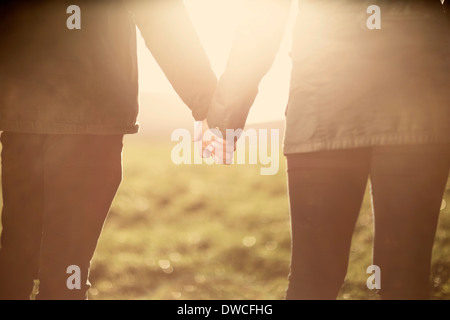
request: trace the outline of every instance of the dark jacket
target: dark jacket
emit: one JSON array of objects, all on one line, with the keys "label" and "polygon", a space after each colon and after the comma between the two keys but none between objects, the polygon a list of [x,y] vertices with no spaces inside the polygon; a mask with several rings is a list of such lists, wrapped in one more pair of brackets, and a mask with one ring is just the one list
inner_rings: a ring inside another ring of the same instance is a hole
[{"label": "dark jacket", "polygon": [[[292,56],[293,65],[289,100],[287,112],[284,150],[286,154],[387,145],[434,143],[450,143],[450,29],[440,0],[298,0],[299,8],[294,32]],[[259,82],[271,65],[283,33],[290,1],[286,0],[262,0],[252,6],[270,5],[270,10],[258,10],[271,14],[260,19],[260,28],[255,28],[255,23],[249,24],[248,30],[241,31],[235,42],[227,69],[220,81],[208,118],[209,126],[223,128],[239,128],[243,126],[250,107],[257,92]],[[371,5],[378,5],[381,9],[381,30],[370,30],[366,24],[368,17],[367,8]]]},{"label": "dark jacket", "polygon": [[[22,1],[0,1],[0,130],[7,131],[48,134],[117,134],[134,133],[138,131],[136,120],[138,112],[138,75],[136,47],[136,24],[148,47],[177,92],[193,112],[194,119],[201,120],[206,117],[210,101],[216,85],[216,78],[181,0],[95,0],[66,1],[62,0]],[[69,30],[65,24],[71,14],[66,12],[69,5],[78,5],[81,10],[81,30]]]}]

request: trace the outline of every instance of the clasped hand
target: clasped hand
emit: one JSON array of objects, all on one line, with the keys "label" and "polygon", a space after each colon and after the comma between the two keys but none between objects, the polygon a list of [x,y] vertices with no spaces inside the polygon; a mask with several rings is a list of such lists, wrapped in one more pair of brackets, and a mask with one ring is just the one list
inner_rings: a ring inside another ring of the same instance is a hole
[{"label": "clasped hand", "polygon": [[234,152],[236,149],[235,139],[227,140],[218,129],[213,129],[209,128],[206,120],[202,121],[196,121],[194,128],[194,142],[202,142],[202,148],[198,150],[203,158],[208,158],[213,157],[216,164],[222,164],[231,165],[233,161]]}]

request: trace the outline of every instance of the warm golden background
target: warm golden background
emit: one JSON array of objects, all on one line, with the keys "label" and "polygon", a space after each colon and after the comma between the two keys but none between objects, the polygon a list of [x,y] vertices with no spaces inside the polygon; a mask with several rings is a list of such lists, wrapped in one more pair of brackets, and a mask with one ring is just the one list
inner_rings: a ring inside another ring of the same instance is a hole
[{"label": "warm golden background", "polygon": [[[141,95],[141,134],[126,137],[123,158],[124,174],[122,183],[107,221],[92,263],[90,299],[282,299],[286,290],[290,256],[289,216],[284,157],[280,156],[280,170],[276,176],[260,176],[260,165],[242,166],[174,165],[171,160],[171,150],[176,143],[170,140],[171,132],[178,128],[192,129],[192,121],[188,110],[176,96],[139,37],[139,52]],[[240,0],[184,0],[187,6],[215,70],[218,75],[223,71],[233,35],[233,30],[239,18],[235,13]],[[339,299],[376,299],[376,295],[366,288],[366,269],[371,263],[373,232],[370,196],[367,192],[355,232],[348,275]],[[282,120],[287,99],[290,66],[288,33],[273,68],[261,84],[261,92],[249,116],[249,123]],[[430,285],[433,299],[450,299],[450,190],[447,189],[435,244]],[[327,201],[327,194],[323,194],[323,201]]]}]

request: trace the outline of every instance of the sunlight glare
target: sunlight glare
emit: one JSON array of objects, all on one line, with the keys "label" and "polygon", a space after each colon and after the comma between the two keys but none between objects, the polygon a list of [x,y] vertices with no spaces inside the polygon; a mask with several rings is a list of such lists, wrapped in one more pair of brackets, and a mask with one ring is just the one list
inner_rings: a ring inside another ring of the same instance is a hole
[{"label": "sunlight glare", "polygon": [[[236,28],[241,19],[242,0],[184,0],[188,12],[201,40],[206,52],[210,59],[212,67],[218,78],[222,74],[226,66]],[[276,121],[284,119],[284,114],[288,98],[291,64],[289,56],[291,45],[293,22],[296,15],[296,6],[294,3],[288,30],[272,69],[261,82],[260,91],[248,118],[248,123]],[[174,95],[175,93],[171,86],[147,49],[142,38],[138,32],[139,78],[141,92],[159,92]]]}]

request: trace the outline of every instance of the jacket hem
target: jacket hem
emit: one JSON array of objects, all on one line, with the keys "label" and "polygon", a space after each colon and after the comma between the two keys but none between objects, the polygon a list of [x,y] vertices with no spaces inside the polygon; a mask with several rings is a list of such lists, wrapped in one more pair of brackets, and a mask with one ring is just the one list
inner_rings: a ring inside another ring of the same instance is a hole
[{"label": "jacket hem", "polygon": [[46,123],[24,122],[10,121],[0,120],[0,131],[35,134],[87,134],[104,135],[127,134],[136,134],[139,130],[139,125],[137,124],[130,126],[113,126],[94,124],[75,124],[53,123]]},{"label": "jacket hem", "polygon": [[450,136],[446,138],[428,134],[419,135],[415,134],[407,135],[400,135],[383,135],[367,137],[355,137],[322,141],[311,141],[303,143],[288,143],[284,142],[283,151],[284,149],[284,155],[300,153],[306,153],[330,150],[350,149],[379,146],[400,145],[423,144],[450,143]]}]

